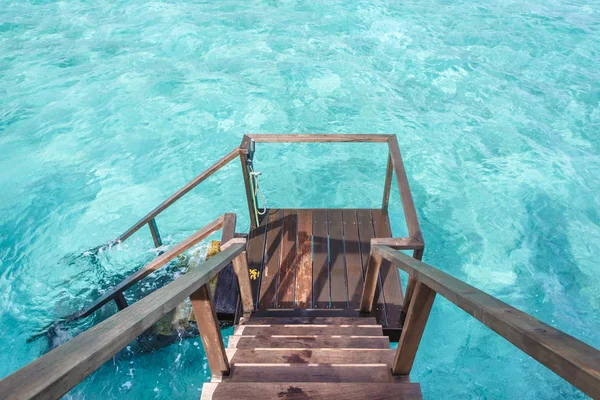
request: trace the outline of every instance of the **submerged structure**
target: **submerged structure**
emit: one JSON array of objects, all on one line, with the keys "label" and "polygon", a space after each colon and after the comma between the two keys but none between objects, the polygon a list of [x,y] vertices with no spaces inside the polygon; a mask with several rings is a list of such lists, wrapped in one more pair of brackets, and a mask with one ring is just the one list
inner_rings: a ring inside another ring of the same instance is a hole
[{"label": "submerged structure", "polygon": [[[425,246],[396,137],[392,135],[341,135],[246,135],[239,146],[182,188],[115,240],[122,242],[144,226],[148,226],[156,247],[163,245],[155,217],[223,166],[240,158],[251,225],[249,232],[236,232],[236,214],[225,214],[160,255],[110,290],[88,307],[65,318],[71,321],[89,316],[109,302],[116,302],[119,312],[0,381],[0,394],[7,399],[53,399],[61,397],[124,347],[176,310],[181,313],[181,304],[190,298],[193,317],[189,319],[201,336],[213,379],[203,387],[202,399],[320,399],[341,397],[347,399],[421,399],[420,385],[410,380],[410,373],[428,317],[436,295],[443,296],[538,361],[593,398],[600,398],[600,351],[421,261]],[[260,208],[258,199],[261,195],[253,165],[256,144],[276,142],[377,142],[388,155],[382,206],[377,209],[330,209]],[[221,250],[201,265],[133,304],[128,304],[123,293],[152,272],[168,264],[189,249],[218,230],[222,231]],[[388,215],[388,204],[394,176],[399,190],[409,236],[394,238]],[[237,326],[225,349],[218,320],[231,320]],[[402,287],[398,268],[409,274],[405,292]],[[390,349],[390,340],[399,342],[396,350]],[[214,292],[210,289],[210,280],[216,277]]]}]

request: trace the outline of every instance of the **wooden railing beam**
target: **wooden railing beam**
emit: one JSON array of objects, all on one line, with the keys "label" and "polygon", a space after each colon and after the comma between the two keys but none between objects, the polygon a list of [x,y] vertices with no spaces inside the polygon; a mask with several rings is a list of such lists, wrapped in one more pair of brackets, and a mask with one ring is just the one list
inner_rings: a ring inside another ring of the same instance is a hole
[{"label": "wooden railing beam", "polygon": [[127,345],[138,336],[153,325],[188,297],[197,291],[204,285],[232,260],[238,256],[245,248],[245,239],[233,239],[224,245],[225,249],[188,273],[154,292],[39,358],[0,381],[0,393],[3,399],[9,400],[24,399],[58,399]]},{"label": "wooden railing beam", "polygon": [[236,148],[230,152],[193,179],[172,195],[153,210],[141,219],[128,230],[114,240],[116,242],[121,242],[125,240],[149,222],[167,208],[217,171],[237,157],[240,152],[239,148]]},{"label": "wooden railing beam", "polygon": [[272,143],[297,143],[301,142],[306,143],[312,143],[355,142],[374,142],[385,143],[392,135],[370,134],[249,134],[248,137],[257,142]]},{"label": "wooden railing beam", "polygon": [[99,298],[90,306],[71,315],[64,319],[71,320],[87,317],[104,305],[112,300],[121,293],[131,287],[141,279],[163,266],[173,259],[213,233],[223,227],[224,216],[221,216],[170,249],[156,258],[112,288]]},{"label": "wooden railing beam", "polygon": [[397,250],[420,250],[424,248],[424,243],[414,238],[410,237],[404,237],[400,238],[371,238],[371,246],[379,245],[388,246]]},{"label": "wooden railing beam", "polygon": [[449,300],[533,358],[593,398],[600,398],[600,351],[567,334],[562,332],[478,289],[414,258],[397,251],[387,246],[373,246],[370,252],[391,262],[411,275],[415,279]]},{"label": "wooden railing beam", "polygon": [[203,345],[207,356],[209,366],[212,376],[218,378],[224,376],[229,375],[230,368],[219,326],[220,326],[210,294],[210,289],[208,284],[204,284],[195,292],[191,294],[190,298],[194,314]]},{"label": "wooden railing beam", "polygon": [[408,312],[403,326],[401,335],[392,367],[392,371],[394,375],[409,375],[413,365],[418,348],[420,342],[435,298],[436,292],[420,282],[417,282],[414,291]]}]

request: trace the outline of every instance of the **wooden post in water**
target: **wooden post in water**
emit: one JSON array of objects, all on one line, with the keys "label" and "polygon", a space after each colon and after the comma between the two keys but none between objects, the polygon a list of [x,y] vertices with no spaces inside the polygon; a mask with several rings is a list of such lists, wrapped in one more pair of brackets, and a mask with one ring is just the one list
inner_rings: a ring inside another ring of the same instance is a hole
[{"label": "wooden post in water", "polygon": [[213,377],[220,377],[229,375],[230,368],[219,326],[219,322],[210,295],[210,290],[208,284],[204,284],[195,292],[190,297],[193,310],[205,351],[206,352],[210,370]]},{"label": "wooden post in water", "polygon": [[162,246],[162,240],[159,232],[157,226],[155,218],[152,218],[148,223],[151,233],[155,247],[158,247]]}]

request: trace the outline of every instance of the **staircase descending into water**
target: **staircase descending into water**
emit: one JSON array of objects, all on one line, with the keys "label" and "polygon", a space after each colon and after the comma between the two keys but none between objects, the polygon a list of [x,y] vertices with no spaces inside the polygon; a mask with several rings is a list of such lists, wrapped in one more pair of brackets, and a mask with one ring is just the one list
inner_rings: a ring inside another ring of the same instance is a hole
[{"label": "staircase descending into water", "polygon": [[[421,399],[421,385],[410,381],[410,374],[436,294],[444,297],[591,397],[600,399],[600,351],[421,261],[424,243],[396,138],[392,135],[341,135],[246,135],[239,146],[179,190],[114,241],[121,242],[143,227],[148,226],[156,247],[163,245],[155,218],[172,204],[233,159],[240,157],[251,224],[248,234],[236,233],[236,214],[224,214],[160,255],[104,294],[89,306],[61,319],[65,322],[86,318],[111,301],[120,309],[117,313],[0,381],[0,394],[7,399],[58,399],[127,345],[185,304],[190,304],[213,379],[204,385],[201,399]],[[256,197],[258,186],[252,166],[256,142],[301,142],[318,143],[341,142],[370,142],[387,144],[387,164],[382,207],[375,209],[258,209]],[[218,230],[222,232],[221,251],[196,268],[134,303],[128,304],[124,292],[153,272],[165,266]],[[388,203],[394,175],[398,186],[408,233],[407,237],[394,238],[389,224]],[[219,318],[234,321],[236,326],[226,348],[221,334]],[[402,288],[398,268],[409,274],[405,292]],[[390,349],[390,340],[398,341],[397,350]],[[218,276],[215,290],[211,290],[210,281]]]},{"label": "staircase descending into water", "polygon": [[284,398],[282,399],[317,399],[330,398],[355,399],[422,399],[419,383],[410,383],[407,376],[394,376],[391,369],[394,357],[388,337],[383,335],[382,326],[372,317],[252,317],[242,320],[231,337],[226,351],[231,367],[229,377],[215,378],[213,382],[204,384],[201,400]]}]

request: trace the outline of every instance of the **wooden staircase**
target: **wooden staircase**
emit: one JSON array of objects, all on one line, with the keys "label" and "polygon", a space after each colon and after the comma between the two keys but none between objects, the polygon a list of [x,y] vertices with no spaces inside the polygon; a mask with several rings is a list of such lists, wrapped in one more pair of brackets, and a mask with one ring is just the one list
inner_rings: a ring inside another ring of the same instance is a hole
[{"label": "wooden staircase", "polygon": [[[397,141],[396,135],[245,135],[240,145],[180,189],[107,246],[123,241],[147,225],[157,248],[162,244],[155,217],[222,167],[238,157],[241,162],[251,225],[248,236],[236,233],[236,214],[225,214],[170,248],[97,299],[94,303],[44,328],[43,332],[53,329],[56,323],[72,321],[89,316],[110,302],[115,302],[120,311],[0,381],[0,397],[4,400],[59,399],[91,373],[189,298],[213,379],[204,385],[201,399],[421,399],[419,383],[411,383],[409,377],[435,297],[442,296],[591,397],[600,400],[600,351],[420,260],[423,254],[424,243]],[[264,218],[259,218],[255,186],[251,177],[256,142],[269,143],[277,142],[312,143],[368,142],[388,144],[388,161],[381,209],[265,209]],[[221,252],[172,282],[131,304],[126,301],[125,292],[145,277],[168,264],[219,229],[222,233]],[[393,175],[398,185],[408,236],[397,238],[392,236],[387,214]],[[232,321],[243,315],[225,348],[218,317],[225,316]],[[402,292],[397,267],[409,275],[406,291]],[[398,340],[397,350],[391,350],[388,335]],[[213,298],[209,283],[216,277],[217,285]],[[413,251],[413,257],[397,250]]]},{"label": "wooden staircase", "polygon": [[394,376],[390,373],[395,351],[391,349],[388,337],[383,335],[382,326],[372,317],[251,317],[240,321],[230,339],[226,351],[231,368],[229,376],[213,378],[213,382],[204,384],[201,399],[331,399],[335,398],[350,399],[422,399],[420,385],[409,381],[408,376]]}]

